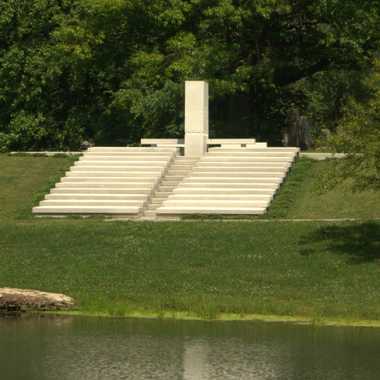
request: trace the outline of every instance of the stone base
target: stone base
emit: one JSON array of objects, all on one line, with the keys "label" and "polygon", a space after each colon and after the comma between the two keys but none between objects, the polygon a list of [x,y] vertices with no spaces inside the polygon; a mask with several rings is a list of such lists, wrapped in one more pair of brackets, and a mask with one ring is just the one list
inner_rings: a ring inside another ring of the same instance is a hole
[{"label": "stone base", "polygon": [[208,136],[207,134],[197,133],[187,133],[185,139],[185,157],[190,158],[199,158],[205,155],[207,151],[207,144]]}]

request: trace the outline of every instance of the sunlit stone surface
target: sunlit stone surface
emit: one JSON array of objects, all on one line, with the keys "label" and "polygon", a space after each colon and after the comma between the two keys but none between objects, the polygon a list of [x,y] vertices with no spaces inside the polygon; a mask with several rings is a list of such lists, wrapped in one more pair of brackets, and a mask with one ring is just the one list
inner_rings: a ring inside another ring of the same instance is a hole
[{"label": "sunlit stone surface", "polygon": [[208,83],[203,81],[187,81],[185,84],[185,155],[188,157],[201,157],[206,153],[209,134],[209,96]]}]

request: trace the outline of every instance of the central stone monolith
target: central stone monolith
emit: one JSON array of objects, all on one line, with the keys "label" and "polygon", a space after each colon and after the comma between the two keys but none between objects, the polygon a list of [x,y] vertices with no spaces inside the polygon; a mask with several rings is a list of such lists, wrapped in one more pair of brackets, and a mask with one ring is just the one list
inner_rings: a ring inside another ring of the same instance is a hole
[{"label": "central stone monolith", "polygon": [[203,156],[207,151],[207,145],[209,133],[209,98],[208,83],[204,81],[186,81],[185,84],[185,156],[197,158]]}]

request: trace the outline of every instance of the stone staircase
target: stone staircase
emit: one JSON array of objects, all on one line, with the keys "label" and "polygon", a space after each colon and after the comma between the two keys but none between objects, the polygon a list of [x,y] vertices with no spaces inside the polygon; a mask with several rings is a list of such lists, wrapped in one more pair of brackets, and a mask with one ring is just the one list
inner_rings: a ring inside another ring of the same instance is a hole
[{"label": "stone staircase", "polygon": [[156,211],[162,204],[170,195],[177,186],[184,178],[190,174],[194,166],[198,161],[198,159],[194,159],[186,158],[182,156],[176,156],[174,160],[171,163],[166,172],[165,176],[162,177],[161,181],[156,188],[151,197],[149,202],[146,206],[143,211],[142,218],[148,220],[156,219],[157,215]]},{"label": "stone staircase", "polygon": [[33,208],[33,214],[57,215],[66,214],[78,214],[82,215],[93,214],[139,216],[175,157],[175,149],[145,148],[131,148],[95,147],[87,150],[83,155],[56,185],[39,205]]},{"label": "stone staircase", "polygon": [[241,147],[232,147],[210,148],[205,155],[198,159],[179,156],[176,147],[121,148],[99,147],[89,148],[37,207],[33,208],[33,213],[45,215],[78,214],[82,215],[95,214],[139,218],[146,220],[152,220],[158,217],[167,218],[188,214],[264,214],[288,172],[299,151],[297,148],[270,148],[262,144],[250,144],[249,148]]},{"label": "stone staircase", "polygon": [[212,214],[264,214],[269,206],[276,192],[287,175],[288,171],[299,152],[299,148],[269,148],[258,144],[258,147],[230,149],[224,148],[211,148],[194,166],[190,174],[183,179],[156,210],[157,215]]}]

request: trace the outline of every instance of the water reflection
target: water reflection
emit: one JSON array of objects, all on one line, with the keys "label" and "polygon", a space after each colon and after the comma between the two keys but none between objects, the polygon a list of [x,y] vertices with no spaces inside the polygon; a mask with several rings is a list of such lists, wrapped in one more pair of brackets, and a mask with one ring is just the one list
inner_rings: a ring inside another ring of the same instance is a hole
[{"label": "water reflection", "polygon": [[214,323],[71,318],[57,319],[53,318],[33,319],[26,318],[18,320],[0,320],[0,380],[11,380],[88,380],[126,379],[130,380],[159,379],[203,380],[226,379],[301,379],[335,380],[339,379],[368,380],[380,378],[380,365],[378,358],[380,351],[380,331],[372,329],[322,328],[276,324],[246,323]]}]

